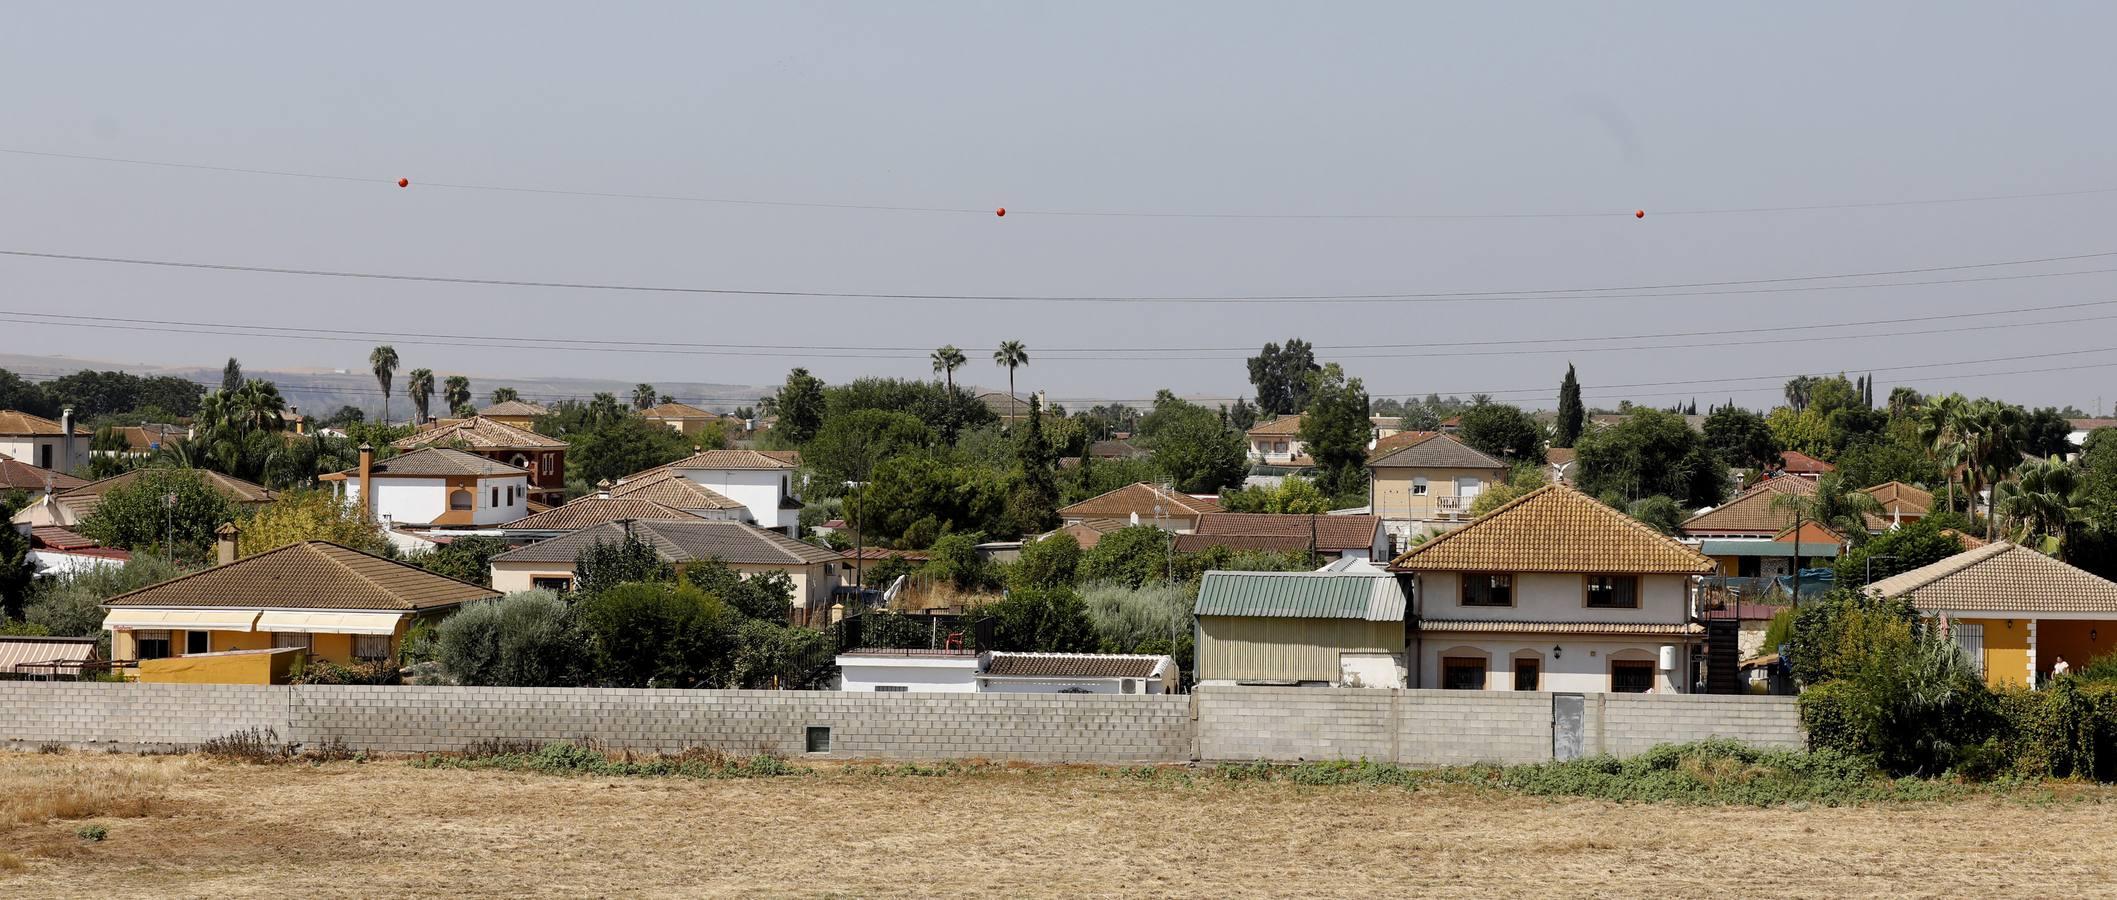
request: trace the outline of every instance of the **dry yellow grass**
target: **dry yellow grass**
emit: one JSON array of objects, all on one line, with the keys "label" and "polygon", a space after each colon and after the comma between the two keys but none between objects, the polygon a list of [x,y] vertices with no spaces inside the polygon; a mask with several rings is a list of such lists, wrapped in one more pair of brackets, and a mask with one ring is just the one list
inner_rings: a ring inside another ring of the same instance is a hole
[{"label": "dry yellow grass", "polygon": [[181,758],[0,754],[0,792],[107,798],[122,788],[148,797],[143,818],[90,818],[108,828],[108,840],[90,844],[73,836],[83,820],[19,820],[0,839],[24,867],[0,870],[0,895],[367,896],[417,895],[628,896],[1000,896],[1535,895],[2093,895],[2117,892],[2117,809],[2098,788],[2056,804],[1997,799],[1845,809],[1698,808],[1525,798],[1461,789],[1419,791],[1200,780],[1190,786],[1139,783],[1090,770],[1017,770],[938,778],[886,777],[831,771],[800,777],[708,781],[584,778],[485,771],[415,769],[401,761],[260,766]]}]

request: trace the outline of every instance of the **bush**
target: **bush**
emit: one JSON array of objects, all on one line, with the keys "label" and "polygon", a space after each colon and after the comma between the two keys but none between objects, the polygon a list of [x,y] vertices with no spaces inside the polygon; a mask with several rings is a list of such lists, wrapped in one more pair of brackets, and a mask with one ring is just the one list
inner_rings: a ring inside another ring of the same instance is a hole
[{"label": "bush", "polygon": [[971,591],[985,589],[992,580],[989,562],[975,549],[983,536],[975,533],[951,533],[933,542],[928,572],[938,581],[953,584],[958,590]]},{"label": "bush", "polygon": [[719,683],[725,675],[739,616],[723,602],[691,586],[662,583],[627,583],[612,587],[582,601],[575,611],[596,683],[616,687],[694,688]]},{"label": "bush", "polygon": [[1894,639],[1897,625],[1914,628],[1918,616],[1907,600],[1882,600],[1847,589],[1839,589],[1799,608],[1791,627],[1792,673],[1802,685],[1813,685],[1848,675],[1874,654],[1874,642]]},{"label": "bush", "polygon": [[1894,775],[1938,775],[1964,766],[1987,767],[1992,744],[2004,725],[1997,702],[1966,655],[1952,641],[1918,630],[1915,625],[1856,609],[1848,618],[1841,645],[1832,650],[1835,676],[1804,691],[1798,703],[1813,748],[1835,750],[1870,758],[1884,771]]},{"label": "bush", "polygon": [[291,679],[289,683],[311,685],[393,685],[401,683],[400,669],[394,662],[384,661],[339,664],[321,660],[309,660]]},{"label": "bush", "polygon": [[1013,591],[1005,599],[980,608],[979,612],[995,620],[992,646],[980,646],[979,650],[1053,652],[1095,652],[1097,645],[1094,629],[1081,597],[1069,587]]},{"label": "bush", "polygon": [[407,561],[427,571],[447,577],[489,587],[491,583],[491,558],[510,549],[509,545],[503,538],[480,536],[464,536],[415,556]]},{"label": "bush", "polygon": [[793,602],[794,586],[791,577],[784,571],[776,570],[745,577],[717,559],[709,559],[686,567],[685,580],[709,595],[717,597],[734,610],[747,618],[782,624],[788,621]]},{"label": "bush", "polygon": [[99,605],[112,597],[177,577],[187,570],[156,555],[138,554],[122,566],[91,568],[47,582],[30,601],[25,612],[26,621],[43,627],[51,634],[65,636],[87,636],[104,634],[102,624],[106,611]]},{"label": "bush", "polygon": [[457,684],[479,686],[566,686],[579,683],[583,647],[567,605],[550,591],[534,590],[513,593],[499,599],[469,603],[434,628],[433,654],[443,671]]},{"label": "bush", "polygon": [[575,592],[584,597],[590,597],[621,584],[669,581],[674,575],[673,567],[661,557],[654,547],[628,532],[620,542],[608,543],[599,540],[580,551],[575,560]]},{"label": "bush", "polygon": [[1168,532],[1150,525],[1136,525],[1122,528],[1101,536],[1095,545],[1084,554],[1077,573],[1083,581],[1100,581],[1116,583],[1132,588],[1167,580],[1172,563],[1172,536]]},{"label": "bush", "polygon": [[1009,572],[1008,585],[1016,590],[1070,586],[1074,583],[1083,552],[1073,535],[1061,533],[1050,537],[1031,541],[1023,546],[1018,560]]},{"label": "bush", "polygon": [[2001,750],[2003,760],[2013,774],[2028,777],[2081,777],[2107,781],[2117,776],[2117,684],[2061,676],[2050,681],[2040,690],[2009,688],[1998,693],[1998,708],[2006,724]]}]

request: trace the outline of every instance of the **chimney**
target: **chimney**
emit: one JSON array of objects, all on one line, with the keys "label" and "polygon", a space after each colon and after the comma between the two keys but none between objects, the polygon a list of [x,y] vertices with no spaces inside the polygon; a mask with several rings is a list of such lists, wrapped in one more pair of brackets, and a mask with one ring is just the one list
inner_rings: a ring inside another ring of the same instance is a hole
[{"label": "chimney", "polygon": [[74,467],[74,410],[70,405],[62,409],[61,426],[60,457],[57,465],[53,466],[54,471],[70,472]]},{"label": "chimney", "polygon": [[607,478],[603,478],[597,484],[597,499],[608,500],[612,498],[611,490],[612,486],[611,482]]},{"label": "chimney", "polygon": [[361,507],[361,519],[364,523],[373,521],[373,488],[371,482],[371,470],[373,459],[373,447],[364,441],[358,448],[358,460],[359,500]]},{"label": "chimney", "polygon": [[295,433],[299,435],[306,433],[304,423],[300,416],[298,406],[288,406],[288,416],[292,421]]},{"label": "chimney", "polygon": [[227,522],[215,530],[216,539],[217,559],[217,565],[227,565],[237,560],[237,540],[241,530],[232,522]]}]

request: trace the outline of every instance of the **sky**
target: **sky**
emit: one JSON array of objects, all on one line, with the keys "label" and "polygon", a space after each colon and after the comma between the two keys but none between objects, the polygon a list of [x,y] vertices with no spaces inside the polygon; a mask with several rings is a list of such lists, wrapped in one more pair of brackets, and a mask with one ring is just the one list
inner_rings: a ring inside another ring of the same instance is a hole
[{"label": "sky", "polygon": [[[771,291],[963,295],[971,300],[856,299],[454,284],[171,268],[0,255],[0,350],[152,364],[359,370],[383,331],[409,367],[468,374],[770,385],[798,365],[833,383],[864,375],[932,377],[925,349],[952,342],[971,358],[958,382],[1005,387],[990,351],[1009,338],[1029,347],[1018,385],[1071,404],[1148,400],[1161,387],[1204,399],[1249,395],[1244,357],[1266,342],[1301,336],[1380,396],[1483,393],[1545,407],[1570,361],[1592,402],[1772,404],[1790,374],[1874,371],[1880,396],[1897,383],[2097,411],[2117,401],[2117,304],[2045,309],[2117,298],[2115,255],[1891,276],[1525,298],[1510,292],[1746,281],[1961,266],[2116,252],[2111,4],[1856,4],[660,3],[582,4],[363,4],[326,13],[304,4],[20,4],[0,35],[0,251],[474,279]],[[1184,303],[994,299],[1464,294],[1413,301]],[[329,179],[120,164],[5,150],[340,176]],[[332,341],[263,334],[259,326],[342,330]],[[28,313],[160,320],[145,323],[26,321]],[[2056,195],[1979,202],[1860,205],[2020,194]],[[722,204],[584,193],[772,201]]]}]

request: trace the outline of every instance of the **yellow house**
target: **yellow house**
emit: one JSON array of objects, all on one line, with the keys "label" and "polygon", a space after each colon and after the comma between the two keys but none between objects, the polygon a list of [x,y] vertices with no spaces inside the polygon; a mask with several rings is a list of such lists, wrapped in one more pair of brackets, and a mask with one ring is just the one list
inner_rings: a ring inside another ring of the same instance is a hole
[{"label": "yellow house", "polygon": [[694,438],[715,422],[720,422],[723,416],[684,403],[670,402],[660,404],[641,411],[638,415],[644,420],[655,425],[669,428],[689,438]]},{"label": "yellow house", "polygon": [[1477,496],[1506,479],[1509,465],[1466,445],[1451,435],[1432,432],[1403,432],[1379,440],[1368,456],[1371,513],[1385,522],[1390,556],[1402,551],[1414,536],[1429,528],[1448,529],[1469,521]]},{"label": "yellow house", "polygon": [[479,416],[513,427],[523,429],[533,429],[534,419],[548,414],[548,409],[542,405],[518,400],[509,400],[493,404],[479,411]]},{"label": "yellow house", "polygon": [[234,528],[222,528],[222,564],[110,599],[104,604],[113,660],[149,660],[245,650],[300,648],[312,659],[342,664],[393,659],[408,628],[415,620],[444,613],[466,602],[499,597],[498,591],[445,577],[330,542],[309,540],[232,562]]},{"label": "yellow house", "polygon": [[1875,582],[1866,589],[1885,599],[1908,598],[1916,609],[1933,619],[1977,661],[1989,685],[2034,685],[2050,675],[2061,658],[2073,670],[2110,653],[2117,645],[2117,584],[2019,545],[1999,541]]}]

